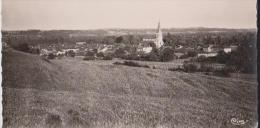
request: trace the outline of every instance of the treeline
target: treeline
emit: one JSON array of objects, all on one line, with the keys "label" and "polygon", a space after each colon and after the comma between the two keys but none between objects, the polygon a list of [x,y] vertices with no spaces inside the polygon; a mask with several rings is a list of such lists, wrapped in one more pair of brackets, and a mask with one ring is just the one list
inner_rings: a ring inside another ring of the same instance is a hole
[{"label": "treeline", "polygon": [[[51,44],[64,44],[68,47],[72,47],[76,42],[85,42],[89,43],[108,44],[113,44],[120,43],[129,44],[133,45],[138,44],[142,41],[143,38],[154,38],[154,34],[138,34],[116,35],[112,35],[96,34],[99,33],[104,33],[103,30],[95,30],[100,31],[92,34],[88,34],[80,31],[43,31],[45,32],[34,30],[29,31],[25,31],[19,32],[20,31],[12,32],[3,32],[3,36],[2,40],[10,45],[15,45],[19,44],[26,43],[30,45],[40,45],[46,47]],[[209,44],[214,44],[223,46],[236,45],[246,42],[250,42],[256,38],[256,32],[252,30],[236,31],[237,30],[232,31],[207,32],[200,31],[194,32],[188,32],[190,31],[179,33],[173,33],[169,32],[164,34],[164,39],[165,45],[170,46],[174,46],[180,44],[189,47],[206,46]]]}]

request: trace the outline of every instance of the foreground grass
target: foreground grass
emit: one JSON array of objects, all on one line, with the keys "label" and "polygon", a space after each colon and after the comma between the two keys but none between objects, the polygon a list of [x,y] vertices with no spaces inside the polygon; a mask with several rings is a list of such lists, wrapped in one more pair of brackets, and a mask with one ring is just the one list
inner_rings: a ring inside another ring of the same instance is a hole
[{"label": "foreground grass", "polygon": [[[192,127],[199,128],[203,127],[208,128],[239,127],[229,123],[232,117],[240,119],[248,120],[247,124],[240,126],[246,128],[255,126],[256,120],[256,82],[248,81],[240,79],[218,77],[167,71],[167,70],[132,67],[117,65],[113,65],[113,61],[82,61],[75,58],[66,58],[49,62],[42,60],[37,57],[13,51],[4,54],[4,81],[3,85],[4,101],[4,127],[37,127],[41,128],[46,127],[65,127],[70,128],[72,127],[109,128],[113,127],[118,128],[182,128]],[[38,70],[37,74],[34,70]],[[160,63],[155,64],[160,65]]]}]

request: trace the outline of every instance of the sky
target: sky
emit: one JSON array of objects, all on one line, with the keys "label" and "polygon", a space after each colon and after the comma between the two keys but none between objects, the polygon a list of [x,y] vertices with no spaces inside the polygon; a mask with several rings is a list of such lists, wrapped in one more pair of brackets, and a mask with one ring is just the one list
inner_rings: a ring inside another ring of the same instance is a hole
[{"label": "sky", "polygon": [[256,0],[2,0],[2,29],[7,30],[19,30],[36,29],[51,30],[55,29],[72,30],[78,30],[112,28],[155,28],[160,20],[162,28],[177,28],[198,27],[231,28],[256,28]]}]

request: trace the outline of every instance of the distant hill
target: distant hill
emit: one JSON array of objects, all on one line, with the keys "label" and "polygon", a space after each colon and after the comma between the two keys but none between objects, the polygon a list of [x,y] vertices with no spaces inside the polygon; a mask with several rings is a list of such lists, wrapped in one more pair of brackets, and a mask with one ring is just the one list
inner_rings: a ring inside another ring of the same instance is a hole
[{"label": "distant hill", "polygon": [[[127,29],[119,28],[117,29],[103,29],[83,30],[31,30],[11,31],[2,31],[4,36],[5,35],[11,34],[14,35],[44,35],[48,34],[57,35],[63,35],[80,36],[111,36],[126,35],[130,34],[131,35],[137,35],[154,34],[156,29],[157,28],[151,29]],[[255,31],[256,33],[256,29],[237,29],[217,28],[207,28],[199,27],[197,28],[164,28],[162,29],[163,33],[192,33],[205,32],[209,33],[212,32],[232,32]]]}]

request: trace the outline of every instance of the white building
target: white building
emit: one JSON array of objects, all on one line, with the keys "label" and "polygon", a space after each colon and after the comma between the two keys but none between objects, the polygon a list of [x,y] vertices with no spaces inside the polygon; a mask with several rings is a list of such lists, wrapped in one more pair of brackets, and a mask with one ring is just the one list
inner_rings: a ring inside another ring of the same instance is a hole
[{"label": "white building", "polygon": [[229,53],[233,51],[236,51],[237,50],[237,46],[232,45],[229,47],[227,47],[223,49],[225,53]]},{"label": "white building", "polygon": [[145,53],[150,53],[152,51],[152,47],[144,47],[142,51]]},{"label": "white building", "polygon": [[224,48],[224,52],[227,53],[229,53],[233,50],[230,48]]},{"label": "white building", "polygon": [[214,52],[210,52],[212,53],[198,53],[197,57],[198,55],[198,57],[202,56],[207,57],[213,57],[217,56],[218,53]]},{"label": "white building", "polygon": [[156,48],[160,48],[164,45],[162,32],[160,27],[160,23],[159,21],[156,35],[156,38],[154,42],[156,46]]},{"label": "white building", "polygon": [[[153,42],[158,49],[162,47],[164,45],[162,32],[160,27],[160,23],[159,21],[158,26],[156,33],[156,38],[154,39],[143,39],[143,42]],[[138,49],[139,52],[150,53],[152,51],[152,47],[149,45],[150,46],[146,46],[139,48]]]}]

